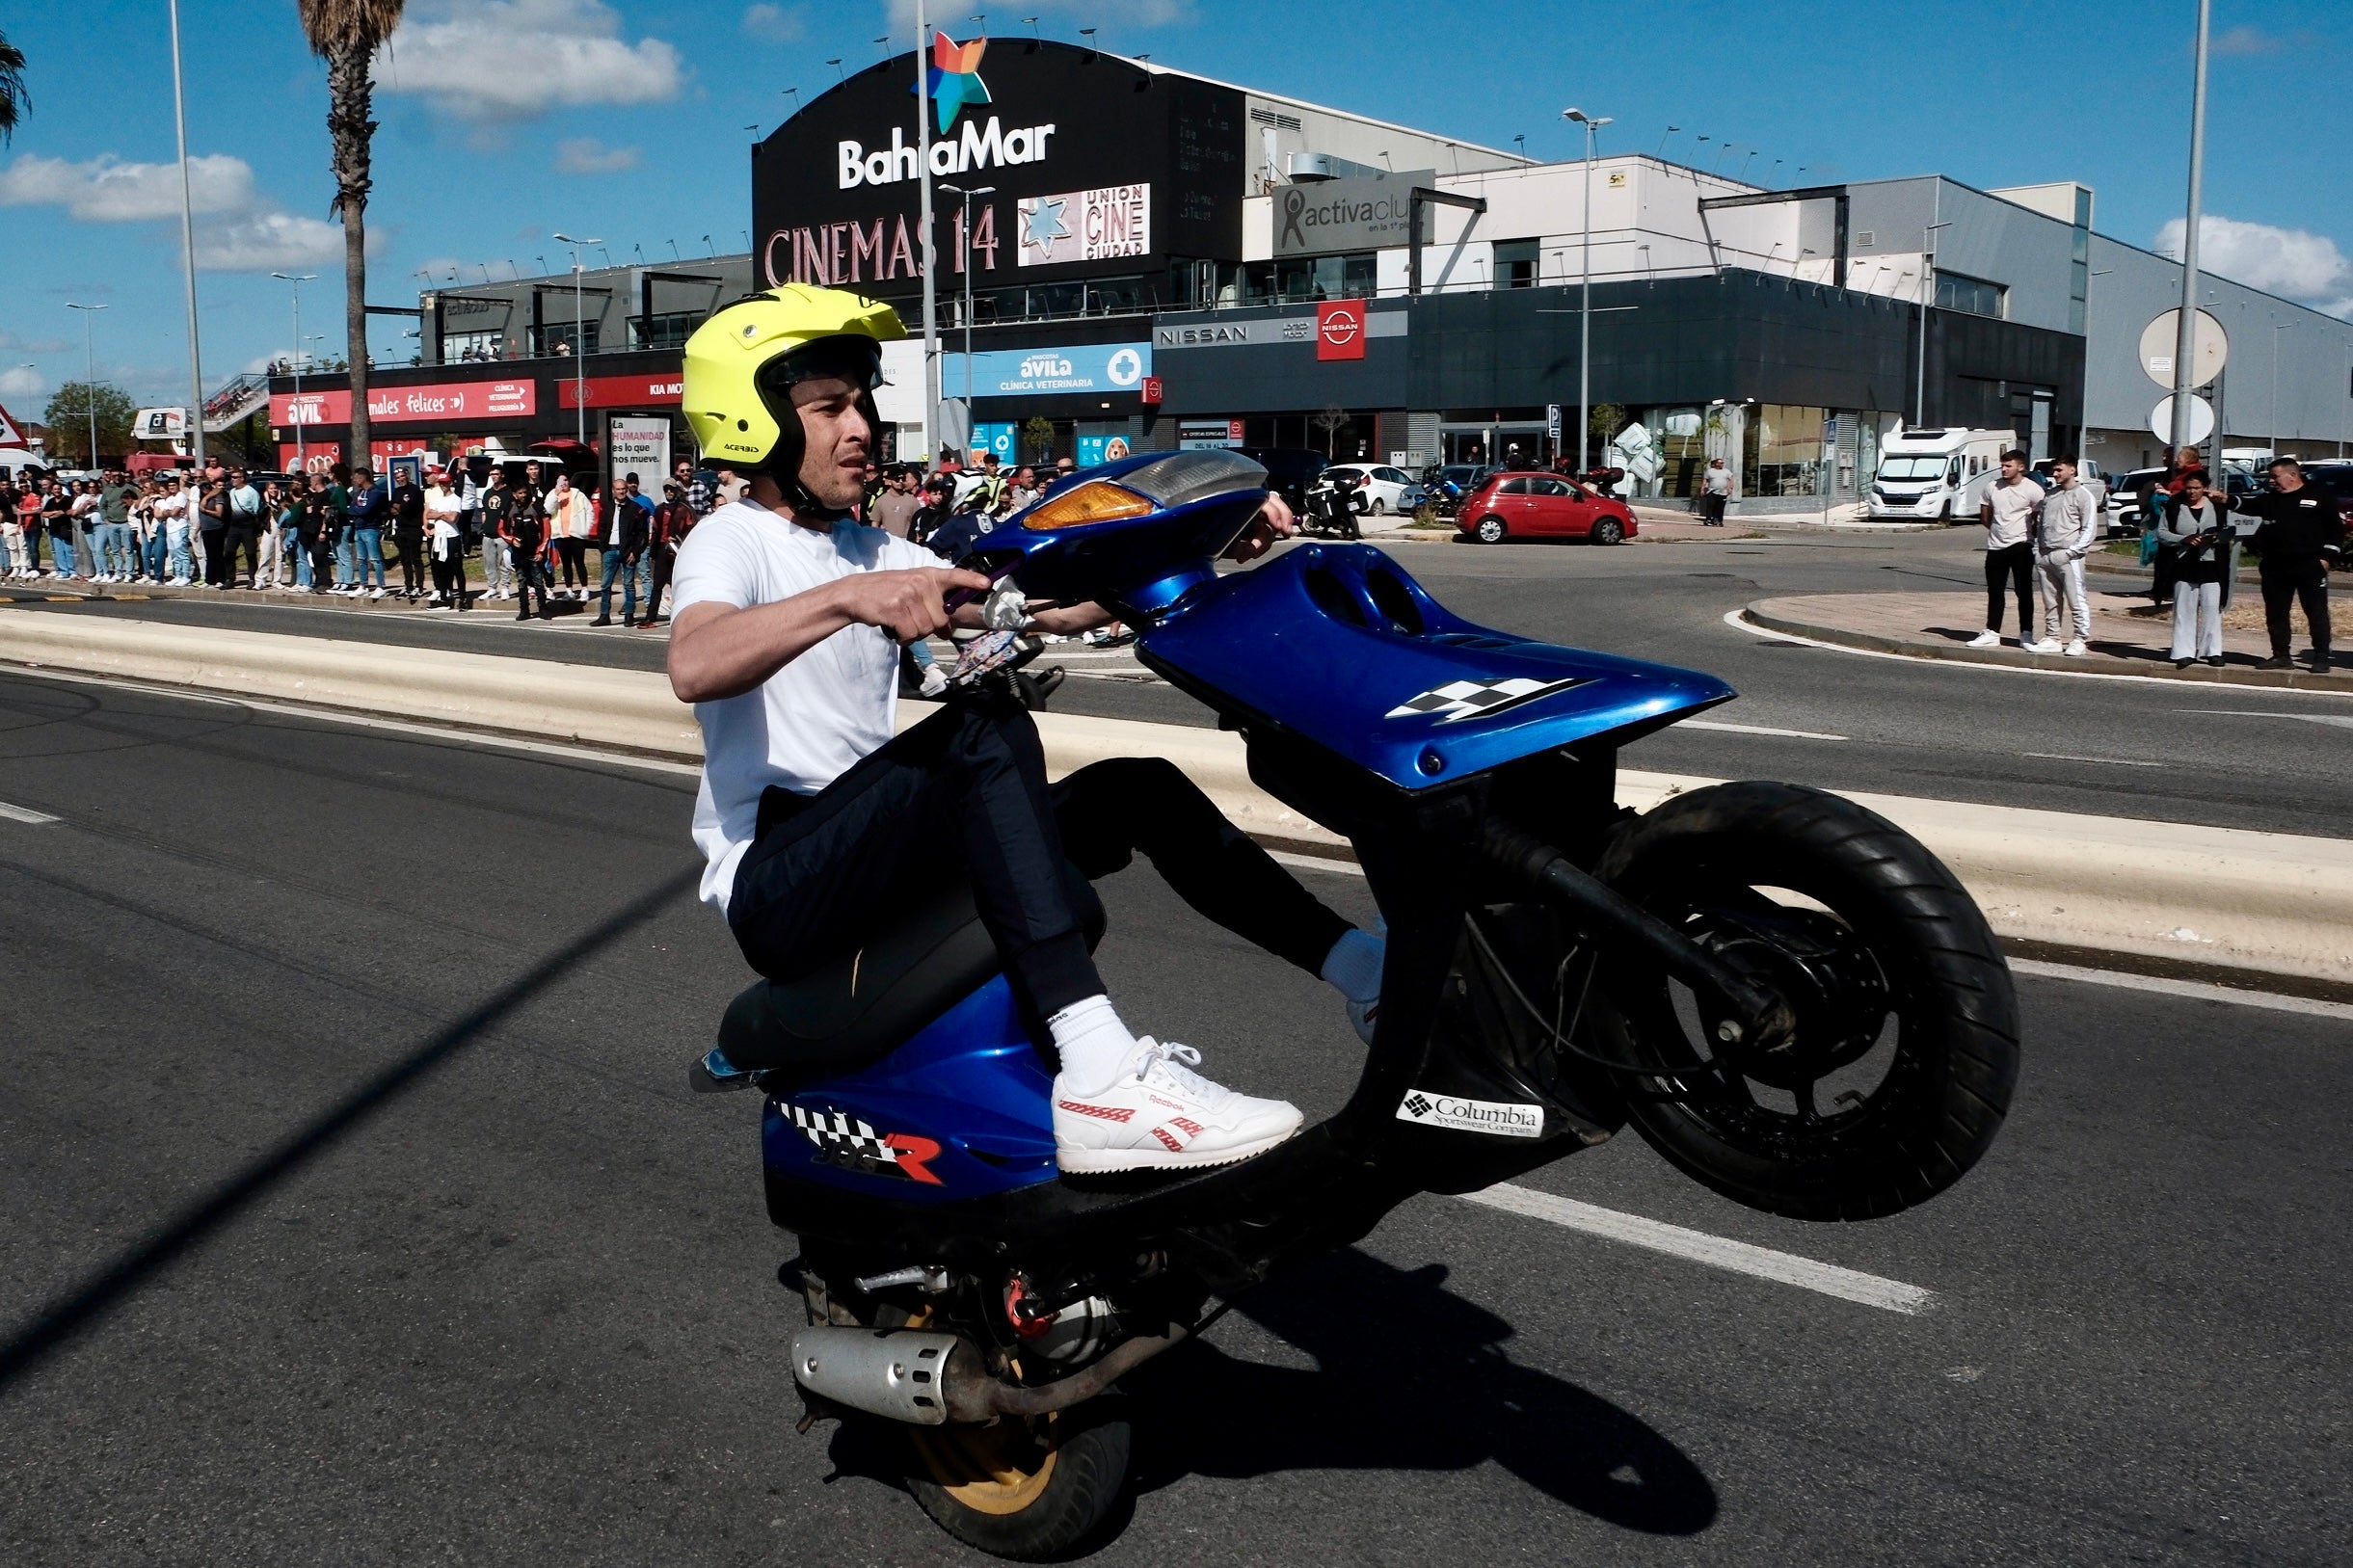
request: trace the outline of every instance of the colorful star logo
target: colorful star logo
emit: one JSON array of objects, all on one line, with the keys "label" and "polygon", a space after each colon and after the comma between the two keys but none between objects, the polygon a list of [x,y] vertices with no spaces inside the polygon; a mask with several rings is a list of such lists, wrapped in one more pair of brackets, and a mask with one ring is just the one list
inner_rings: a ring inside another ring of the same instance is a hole
[{"label": "colorful star logo", "polygon": [[944,33],[937,33],[933,42],[928,90],[935,106],[938,132],[946,134],[966,103],[984,104],[992,101],[988,90],[976,71],[988,41],[984,38],[959,44]]}]

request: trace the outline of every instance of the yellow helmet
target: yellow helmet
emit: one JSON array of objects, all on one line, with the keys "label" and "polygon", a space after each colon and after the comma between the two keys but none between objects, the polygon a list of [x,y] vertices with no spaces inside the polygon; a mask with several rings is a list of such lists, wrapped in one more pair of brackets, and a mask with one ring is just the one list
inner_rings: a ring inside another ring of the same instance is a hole
[{"label": "yellow helmet", "polygon": [[802,426],[789,396],[791,382],[817,375],[843,375],[868,388],[865,406],[869,421],[876,420],[870,389],[880,384],[879,344],[908,335],[892,307],[847,291],[790,283],[745,297],[714,313],[691,334],[683,351],[682,405],[685,417],[708,461],[745,471],[768,469],[790,491],[796,484],[803,447]]}]

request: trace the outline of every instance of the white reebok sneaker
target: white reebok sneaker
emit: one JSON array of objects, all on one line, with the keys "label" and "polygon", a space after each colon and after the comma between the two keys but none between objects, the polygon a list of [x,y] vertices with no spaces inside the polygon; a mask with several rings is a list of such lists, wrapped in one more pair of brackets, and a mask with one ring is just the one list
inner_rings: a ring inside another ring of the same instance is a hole
[{"label": "white reebok sneaker", "polygon": [[1293,1136],[1301,1127],[1301,1112],[1286,1102],[1250,1098],[1207,1080],[1189,1069],[1202,1059],[1193,1048],[1144,1038],[1110,1087],[1095,1094],[1077,1094],[1057,1076],[1053,1093],[1053,1118],[1059,1168],[1066,1173],[1105,1173],[1142,1169],[1195,1168],[1232,1163],[1262,1154]]},{"label": "white reebok sneaker", "polygon": [[1989,629],[1984,631],[1964,646],[1971,648],[1992,648],[2000,646],[2001,638],[1997,632]]},{"label": "white reebok sneaker", "polygon": [[2088,649],[2085,640],[2081,638],[2076,638],[2070,641],[2061,651],[2066,656],[2083,656],[2087,654]]},{"label": "white reebok sneaker", "polygon": [[2040,654],[2053,654],[2062,652],[2062,645],[2055,639],[2046,637],[2030,643],[2022,644],[2024,651]]}]

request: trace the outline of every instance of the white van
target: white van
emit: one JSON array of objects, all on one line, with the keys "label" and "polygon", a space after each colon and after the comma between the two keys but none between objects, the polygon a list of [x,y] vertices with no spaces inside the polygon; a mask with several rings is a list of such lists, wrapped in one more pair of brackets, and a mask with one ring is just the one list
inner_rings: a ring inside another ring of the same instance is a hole
[{"label": "white van", "polygon": [[1875,518],[1974,520],[1988,487],[1998,477],[2001,454],[2020,444],[2014,432],[1971,429],[1919,429],[1897,433],[1884,441],[1879,469],[1868,498],[1868,516]]}]

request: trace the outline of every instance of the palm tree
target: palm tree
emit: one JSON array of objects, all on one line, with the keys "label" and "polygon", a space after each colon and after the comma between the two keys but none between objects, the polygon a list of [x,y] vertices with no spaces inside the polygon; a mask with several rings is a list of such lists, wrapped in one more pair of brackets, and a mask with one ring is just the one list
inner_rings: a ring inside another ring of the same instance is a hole
[{"label": "palm tree", "polygon": [[29,108],[30,100],[23,77],[25,58],[20,49],[11,43],[4,33],[0,33],[0,143],[13,142],[13,133],[23,111]]},{"label": "palm tree", "polygon": [[368,407],[367,317],[365,304],[364,208],[371,182],[371,140],[376,124],[370,118],[372,58],[398,24],[404,8],[402,0],[296,0],[300,20],[312,50],[327,63],[330,92],[329,128],[337,191],[334,205],[345,230],[346,315],[351,410],[347,460],[357,465],[369,461],[372,448]]}]

